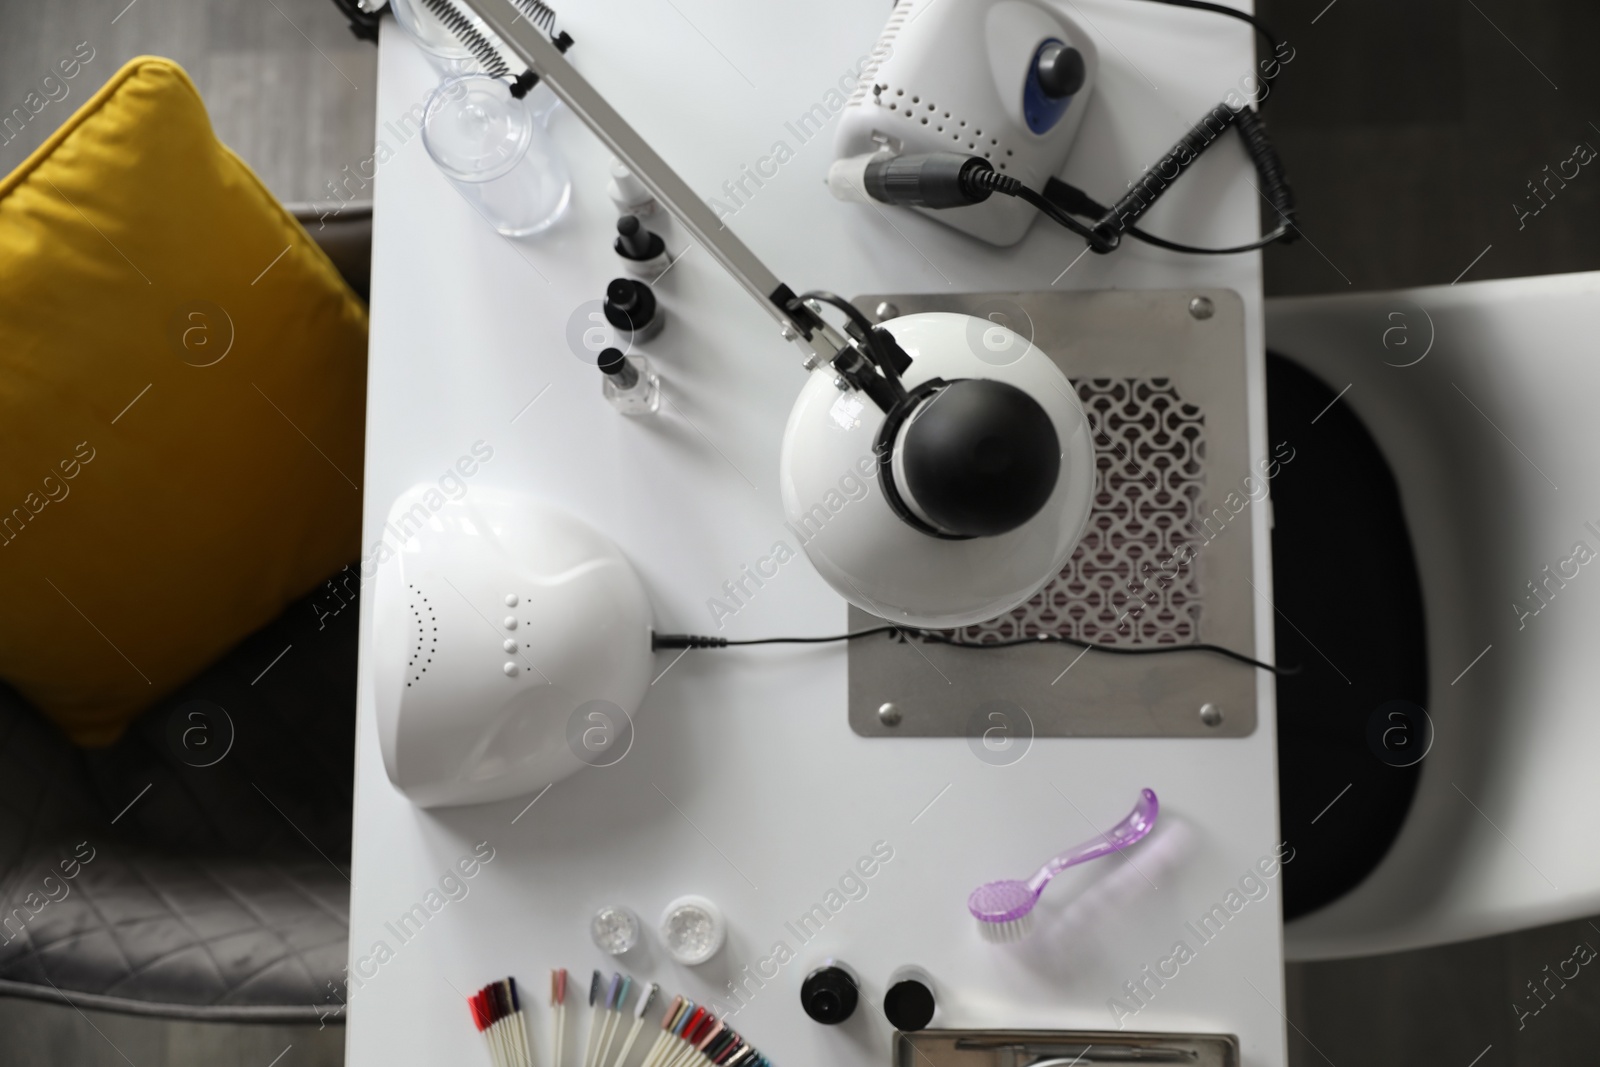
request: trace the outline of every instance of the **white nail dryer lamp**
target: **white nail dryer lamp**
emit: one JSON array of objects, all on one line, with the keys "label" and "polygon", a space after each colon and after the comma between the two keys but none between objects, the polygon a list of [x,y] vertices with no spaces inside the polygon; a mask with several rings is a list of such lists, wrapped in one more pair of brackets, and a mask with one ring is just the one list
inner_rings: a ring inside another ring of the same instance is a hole
[{"label": "white nail dryer lamp", "polygon": [[645,591],[628,561],[611,541],[570,514],[521,494],[475,486],[460,499],[443,501],[436,486],[419,484],[396,499],[388,523],[405,540],[398,553],[379,567],[374,598],[374,663],[377,719],[384,764],[394,784],[422,807],[487,802],[527,794],[582,767],[578,746],[595,708],[614,732],[636,710],[649,684],[651,614]]}]

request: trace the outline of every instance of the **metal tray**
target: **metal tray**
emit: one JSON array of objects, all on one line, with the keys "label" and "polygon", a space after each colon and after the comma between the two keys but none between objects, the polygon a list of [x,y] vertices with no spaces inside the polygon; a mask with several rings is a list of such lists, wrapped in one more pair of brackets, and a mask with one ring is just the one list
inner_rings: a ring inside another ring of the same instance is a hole
[{"label": "metal tray", "polygon": [[[1251,582],[1252,510],[1270,506],[1266,487],[1277,468],[1275,456],[1248,453],[1244,309],[1232,290],[986,294],[876,294],[855,299],[870,316],[887,302],[896,312],[953,311],[991,319],[1028,337],[1054,359],[1074,384],[1096,431],[1097,493],[1088,531],[1069,564],[1034,600],[999,620],[959,631],[968,640],[1058,632],[1095,642],[1128,646],[1215,644],[1253,655],[1257,596]],[[1019,757],[1034,736],[1240,737],[1255,731],[1257,669],[1207,652],[1120,657],[1056,644],[979,652],[891,636],[852,641],[848,655],[850,725],[865,737],[967,737],[981,757],[1002,763]],[[852,630],[882,621],[851,607]]]},{"label": "metal tray", "polygon": [[1240,1057],[1237,1038],[1232,1035],[1071,1031],[931,1030],[895,1036],[894,1067],[1065,1067],[1069,1064],[1088,1066],[1099,1064],[1181,1064],[1190,1067],[1238,1067]]}]

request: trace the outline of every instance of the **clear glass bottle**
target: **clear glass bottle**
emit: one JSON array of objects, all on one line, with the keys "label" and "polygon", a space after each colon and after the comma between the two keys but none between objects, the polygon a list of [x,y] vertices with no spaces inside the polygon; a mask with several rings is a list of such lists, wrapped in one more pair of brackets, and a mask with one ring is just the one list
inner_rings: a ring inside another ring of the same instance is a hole
[{"label": "clear glass bottle", "polygon": [[660,400],[659,376],[651,370],[648,359],[642,356],[625,356],[618,348],[607,348],[600,354],[598,365],[603,374],[602,393],[618,411],[626,415],[637,416],[657,413]]}]

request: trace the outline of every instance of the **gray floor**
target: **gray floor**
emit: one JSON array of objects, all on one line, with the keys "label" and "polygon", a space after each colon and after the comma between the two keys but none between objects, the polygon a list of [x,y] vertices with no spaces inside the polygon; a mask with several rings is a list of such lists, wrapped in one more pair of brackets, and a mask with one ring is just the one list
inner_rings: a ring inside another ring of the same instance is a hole
[{"label": "gray floor", "polygon": [[9,172],[127,60],[146,53],[169,57],[184,66],[206,100],[219,137],[247,161],[276,195],[285,201],[329,199],[328,183],[372,153],[374,127],[376,48],[353,37],[330,0],[61,0],[0,0],[0,116],[8,115],[33,92],[49,95],[42,81],[82,43],[94,52],[60,101],[48,103],[17,137],[0,145],[0,173]]},{"label": "gray floor", "polygon": [[[1600,74],[1589,53],[1600,29],[1600,6],[1586,0],[1410,0],[1406,2],[1261,0],[1262,12],[1297,51],[1266,111],[1300,201],[1307,241],[1266,254],[1268,294],[1381,288],[1600,268],[1600,198],[1600,176],[1585,169],[1521,227],[1513,203],[1528,205],[1526,183],[1569,156],[1579,140],[1600,147],[1600,129],[1589,122]],[[0,173],[13,167],[124,60],[148,51],[175,58],[189,70],[208,102],[217,130],[284,200],[317,199],[342,168],[371,154],[375,50],[351,38],[329,0],[208,1],[204,0],[0,0],[0,114],[19,104],[80,41],[96,53],[65,99],[47,106],[21,136],[0,146]],[[1581,921],[1471,943],[1380,958],[1288,967],[1291,1064],[1375,1067],[1427,1064],[1527,1067],[1596,1062],[1587,1045],[1600,1034],[1600,980],[1585,968],[1534,1015],[1527,982],[1543,980],[1580,942],[1600,946],[1600,925]],[[165,1023],[0,998],[0,1065],[228,1065],[308,1067],[342,1061],[342,1030]]]},{"label": "gray floor", "polygon": [[1520,221],[1513,204],[1537,207],[1526,185],[1571,157],[1579,141],[1600,150],[1600,64],[1595,64],[1593,43],[1600,32],[1600,3],[1575,0],[1257,0],[1260,13],[1295,53],[1263,111],[1297,195],[1307,240],[1266,252],[1267,295],[1386,289],[1469,280],[1591,270],[1600,266],[1600,170],[1584,165],[1564,188],[1557,177],[1539,214]]},{"label": "gray floor", "polygon": [[[1288,966],[1290,1067],[1470,1067],[1560,1067],[1600,1063],[1600,974],[1580,960],[1600,954],[1600,920],[1580,920],[1504,936],[1383,957]],[[1562,982],[1560,971],[1577,976]]]}]

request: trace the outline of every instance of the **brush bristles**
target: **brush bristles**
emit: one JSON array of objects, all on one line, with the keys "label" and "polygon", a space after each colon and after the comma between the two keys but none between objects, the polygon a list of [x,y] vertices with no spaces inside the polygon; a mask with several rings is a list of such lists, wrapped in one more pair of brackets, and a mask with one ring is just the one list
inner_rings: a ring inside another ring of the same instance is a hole
[{"label": "brush bristles", "polygon": [[977,924],[982,937],[992,943],[1013,943],[1021,941],[1031,933],[1034,925],[1034,914],[1030,912],[1017,919],[1000,923],[993,923],[979,920]]}]

